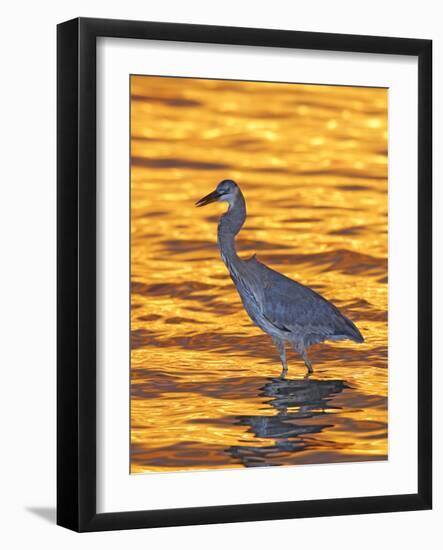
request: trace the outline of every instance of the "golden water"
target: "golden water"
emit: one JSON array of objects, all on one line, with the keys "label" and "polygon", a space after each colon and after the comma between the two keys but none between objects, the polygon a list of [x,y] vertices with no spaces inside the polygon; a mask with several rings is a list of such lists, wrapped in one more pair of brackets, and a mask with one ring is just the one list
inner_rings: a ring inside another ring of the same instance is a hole
[{"label": "golden water", "polygon": [[[378,89],[132,76],[131,87],[131,472],[163,471],[387,459],[387,89]],[[299,357],[290,351],[288,382],[277,381],[282,367],[270,337],[251,324],[216,248],[217,219],[226,207],[217,203],[197,210],[193,204],[225,177],[238,181],[247,200],[248,218],[238,238],[239,256],[247,257],[256,252],[261,261],[325,295],[356,323],[365,338],[364,345],[351,342],[323,343],[309,349],[316,374],[304,381],[305,368]]]}]

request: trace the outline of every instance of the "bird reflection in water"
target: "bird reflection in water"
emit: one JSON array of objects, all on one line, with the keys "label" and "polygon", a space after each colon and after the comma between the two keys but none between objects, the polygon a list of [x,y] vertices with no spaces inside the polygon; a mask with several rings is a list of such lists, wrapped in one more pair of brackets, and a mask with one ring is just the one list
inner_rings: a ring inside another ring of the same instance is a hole
[{"label": "bird reflection in water", "polygon": [[270,439],[274,442],[268,446],[233,446],[228,449],[229,454],[247,467],[268,466],[276,466],[288,463],[288,455],[297,453],[315,445],[315,441],[310,436],[334,425],[332,419],[335,407],[329,404],[330,399],[348,387],[342,380],[315,380],[311,379],[295,380],[273,379],[262,388],[261,395],[272,399],[268,402],[279,412],[274,416],[238,416],[237,420],[240,425],[249,426],[249,430],[258,438]]}]

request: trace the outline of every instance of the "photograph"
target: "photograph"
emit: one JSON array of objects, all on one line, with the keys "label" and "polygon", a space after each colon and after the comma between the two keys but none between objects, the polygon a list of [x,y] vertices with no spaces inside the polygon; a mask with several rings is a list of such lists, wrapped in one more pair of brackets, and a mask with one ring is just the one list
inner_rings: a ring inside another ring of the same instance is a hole
[{"label": "photograph", "polygon": [[129,76],[130,124],[130,474],[279,466],[292,466],[388,460],[388,88],[230,80],[133,74]]},{"label": "photograph", "polygon": [[203,2],[69,1],[65,2],[8,2],[2,9],[2,126],[5,133],[2,178],[3,329],[1,495],[3,521],[0,546],[6,550],[49,550],[120,550],[126,546],[163,550],[294,550],[439,550],[443,523],[443,478],[438,469],[443,460],[443,371],[443,293],[437,286],[443,279],[443,173],[443,117],[443,29],[440,3],[429,0],[414,5],[385,2],[360,9],[350,0],[293,3]]}]

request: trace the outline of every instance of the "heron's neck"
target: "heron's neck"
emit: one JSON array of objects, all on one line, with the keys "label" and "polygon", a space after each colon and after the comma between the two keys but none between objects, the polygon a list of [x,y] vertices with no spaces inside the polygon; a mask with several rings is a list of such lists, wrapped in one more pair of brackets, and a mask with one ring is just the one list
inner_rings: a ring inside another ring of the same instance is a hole
[{"label": "heron's neck", "polygon": [[246,206],[244,198],[240,190],[239,189],[234,200],[229,205],[229,209],[221,218],[218,227],[218,244],[224,263],[229,267],[239,261],[236,251],[235,242],[235,237],[239,232],[245,221],[246,217]]}]

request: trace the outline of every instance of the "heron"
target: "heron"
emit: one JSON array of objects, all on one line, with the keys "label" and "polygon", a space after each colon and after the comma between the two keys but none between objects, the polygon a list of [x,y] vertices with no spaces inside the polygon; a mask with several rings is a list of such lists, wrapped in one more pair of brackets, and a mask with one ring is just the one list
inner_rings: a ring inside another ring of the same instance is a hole
[{"label": "heron", "polygon": [[239,185],[231,179],[225,179],[218,184],[214,191],[205,196],[195,203],[198,208],[216,202],[228,202],[228,209],[221,217],[218,224],[217,241],[221,257],[227,268],[250,320],[271,337],[278,351],[282,366],[281,379],[285,379],[288,371],[286,348],[289,344],[301,357],[307,370],[306,377],[313,373],[312,364],[307,354],[307,350],[311,345],[326,341],[351,340],[358,343],[364,342],[364,338],[353,322],[340,312],[334,304],[310,288],[274,270],[258,260],[255,254],[250,258],[243,260],[237,255],[235,239],[246,219],[246,202]]}]

